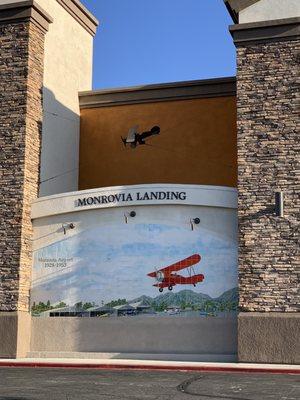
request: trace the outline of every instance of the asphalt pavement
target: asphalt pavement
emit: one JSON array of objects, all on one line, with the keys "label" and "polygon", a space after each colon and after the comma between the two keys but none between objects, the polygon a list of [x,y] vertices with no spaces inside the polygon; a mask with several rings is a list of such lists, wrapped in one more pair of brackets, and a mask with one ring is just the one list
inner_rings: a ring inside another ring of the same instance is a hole
[{"label": "asphalt pavement", "polygon": [[300,375],[285,374],[226,372],[199,372],[153,371],[78,369],[66,368],[29,368],[1,367],[0,372],[0,400],[186,400],[190,399],[215,400],[300,400]]}]

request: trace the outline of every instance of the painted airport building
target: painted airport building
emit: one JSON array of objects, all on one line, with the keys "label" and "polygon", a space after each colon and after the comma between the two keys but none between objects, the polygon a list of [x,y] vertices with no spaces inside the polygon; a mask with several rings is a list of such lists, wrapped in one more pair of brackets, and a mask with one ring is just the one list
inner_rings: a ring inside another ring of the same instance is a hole
[{"label": "painted airport building", "polygon": [[224,2],[233,20],[230,31],[237,50],[237,77],[232,77],[96,91],[92,90],[93,40],[99,21],[77,0],[0,0],[0,358],[33,357],[99,357],[104,353],[155,359],[281,363],[299,363],[299,284],[300,268],[299,245],[299,119],[297,97],[300,4],[298,0],[229,0]]}]

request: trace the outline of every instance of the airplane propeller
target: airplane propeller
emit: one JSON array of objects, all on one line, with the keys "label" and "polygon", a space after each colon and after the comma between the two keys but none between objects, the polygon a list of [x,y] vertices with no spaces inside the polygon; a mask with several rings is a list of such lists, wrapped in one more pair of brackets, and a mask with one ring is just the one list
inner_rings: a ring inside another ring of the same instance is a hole
[{"label": "airplane propeller", "polygon": [[136,148],[138,144],[139,145],[143,145],[147,144],[146,139],[154,135],[156,135],[160,134],[160,127],[158,126],[153,126],[150,131],[146,131],[141,133],[138,133],[138,125],[136,125],[131,128],[130,128],[126,138],[121,137],[121,140],[126,148],[128,144],[132,148]]}]

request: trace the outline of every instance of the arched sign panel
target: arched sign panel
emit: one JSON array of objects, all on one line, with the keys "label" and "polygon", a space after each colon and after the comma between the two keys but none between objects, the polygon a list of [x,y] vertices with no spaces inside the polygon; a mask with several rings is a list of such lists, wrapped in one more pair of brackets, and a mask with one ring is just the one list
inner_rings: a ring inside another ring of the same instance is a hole
[{"label": "arched sign panel", "polygon": [[[213,327],[216,323],[226,336],[227,320],[231,326],[236,314],[238,300],[237,281],[237,247],[236,194],[234,189],[186,186],[171,190],[167,187],[150,185],[146,188],[136,187],[123,189],[125,199],[130,193],[133,199],[129,206],[118,207],[104,206],[101,200],[96,204],[87,199],[112,196],[113,187],[104,194],[78,192],[70,195],[65,205],[67,212],[63,212],[59,198],[53,197],[42,200],[47,215],[42,216],[42,208],[39,204],[32,213],[39,212],[39,218],[34,219],[35,245],[31,301],[32,316],[39,316],[39,323],[46,318],[77,317],[87,330],[91,330],[90,321],[97,321],[100,330],[111,324],[121,324],[137,335],[143,330],[144,344],[139,344],[138,339],[122,348],[122,340],[117,338],[109,346],[109,337],[89,346],[89,351],[103,351],[105,346],[117,351],[142,351],[146,353],[167,350],[175,353],[178,348],[184,353],[184,345],[175,334],[178,325],[184,326],[188,320]],[[147,333],[151,336],[151,323],[162,344],[155,348],[153,344],[147,346]],[[174,329],[173,336],[168,335],[168,341],[160,336],[166,334],[166,329]],[[138,204],[137,193],[143,197],[143,205]],[[49,207],[57,212],[51,216]],[[149,198],[149,205],[145,204],[145,196]],[[165,203],[160,199],[153,196],[165,197]],[[194,338],[196,352],[204,352],[198,349]],[[209,339],[208,330],[203,342]],[[79,199],[86,199],[81,201],[80,212],[78,204]],[[195,204],[186,204],[187,200]],[[75,209],[70,210],[71,203]]]}]

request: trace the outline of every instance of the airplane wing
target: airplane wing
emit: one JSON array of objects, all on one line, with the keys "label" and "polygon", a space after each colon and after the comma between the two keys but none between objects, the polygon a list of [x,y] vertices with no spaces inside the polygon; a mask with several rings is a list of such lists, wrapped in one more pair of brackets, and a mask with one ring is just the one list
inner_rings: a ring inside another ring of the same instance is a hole
[{"label": "airplane wing", "polygon": [[130,128],[126,139],[126,143],[134,143],[135,141],[135,137],[137,133],[138,129],[138,125],[136,125],[131,128]]},{"label": "airplane wing", "polygon": [[[164,283],[166,282],[162,283],[159,283],[151,285],[155,287],[160,287],[164,288],[169,286],[169,283]],[[175,286],[174,284],[173,286]]]},{"label": "airplane wing", "polygon": [[[158,271],[163,272],[165,276],[167,276],[172,272],[178,271],[189,267],[193,265],[198,263],[201,259],[200,255],[199,254],[195,254],[185,259],[166,267],[158,270]],[[157,271],[148,274],[148,276],[152,277],[156,277]]]}]

